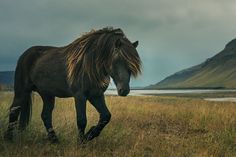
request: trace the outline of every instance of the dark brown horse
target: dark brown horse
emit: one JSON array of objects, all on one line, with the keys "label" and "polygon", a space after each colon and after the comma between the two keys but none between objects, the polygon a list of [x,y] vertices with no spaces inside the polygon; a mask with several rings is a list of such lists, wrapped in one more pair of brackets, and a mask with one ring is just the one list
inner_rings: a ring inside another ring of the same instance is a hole
[{"label": "dark brown horse", "polygon": [[[130,80],[130,76],[136,76],[141,72],[140,68],[141,62],[136,49],[138,41],[131,43],[126,37],[121,29],[105,28],[100,30],[90,32],[77,39],[69,45],[63,47],[37,46],[32,47],[25,51],[19,59],[17,65],[15,73],[15,81],[14,88],[15,94],[13,102],[10,108],[9,125],[4,137],[8,140],[13,140],[13,131],[20,115],[19,122],[19,128],[24,129],[28,125],[31,109],[31,94],[33,90],[39,93],[43,101],[43,108],[41,116],[48,133],[48,137],[51,142],[57,142],[58,140],[52,125],[52,112],[54,107],[55,97],[59,97],[63,98],[70,97],[74,97],[77,117],[77,123],[79,134],[79,138],[80,142],[85,142],[90,140],[99,135],[102,130],[110,120],[111,115],[106,105],[104,97],[104,93],[108,86],[110,81],[110,77],[112,77],[117,88],[118,95],[123,96],[127,96],[130,90],[129,84]],[[86,101],[89,100],[99,113],[100,117],[98,124],[94,126],[85,134],[85,130],[87,122],[86,113]]]}]

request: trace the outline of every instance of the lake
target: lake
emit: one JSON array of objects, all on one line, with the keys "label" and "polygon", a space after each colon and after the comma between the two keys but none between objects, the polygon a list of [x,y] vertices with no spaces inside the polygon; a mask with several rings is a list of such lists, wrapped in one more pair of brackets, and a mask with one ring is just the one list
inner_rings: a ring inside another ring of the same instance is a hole
[{"label": "lake", "polygon": [[[176,94],[193,94],[210,93],[215,93],[232,92],[236,92],[236,90],[235,89],[231,90],[219,89],[220,90],[208,89],[198,89],[194,90],[190,89],[186,89],[182,90],[131,90],[129,95],[135,96],[152,95]],[[214,98],[206,98],[203,100],[210,101],[225,101],[236,102],[236,96],[234,97],[230,97],[218,98],[220,97]],[[117,91],[115,90],[108,89],[105,93],[107,95],[117,95]]]},{"label": "lake", "polygon": [[228,97],[226,98],[205,98],[205,100],[210,101],[225,101],[236,102],[236,97]]},{"label": "lake", "polygon": [[[131,90],[129,95],[136,96],[149,95],[153,95],[170,94],[186,94],[190,93],[188,94],[201,93],[211,93],[228,92],[236,92],[236,89],[229,90],[221,89],[217,90],[213,89],[198,89],[194,90],[190,89],[185,89],[181,90]],[[109,89],[104,93],[107,95],[117,95],[117,91],[114,89]]]}]

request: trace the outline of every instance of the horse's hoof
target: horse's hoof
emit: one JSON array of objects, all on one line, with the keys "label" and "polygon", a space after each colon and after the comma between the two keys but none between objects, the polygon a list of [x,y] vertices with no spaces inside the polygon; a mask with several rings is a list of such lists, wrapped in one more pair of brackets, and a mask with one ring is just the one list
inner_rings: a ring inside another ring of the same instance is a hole
[{"label": "horse's hoof", "polygon": [[77,140],[78,145],[81,146],[85,145],[87,143],[86,140]]},{"label": "horse's hoof", "polygon": [[100,132],[98,130],[96,126],[92,126],[88,132],[86,133],[84,139],[85,137],[86,141],[89,141],[98,136],[99,136]]},{"label": "horse's hoof", "polygon": [[54,139],[51,138],[49,139],[50,143],[54,144],[58,144],[59,142],[58,138],[52,138]]},{"label": "horse's hoof", "polygon": [[86,138],[85,140],[84,135],[79,135],[77,139],[77,143],[80,145],[82,145],[86,144]]},{"label": "horse's hoof", "polygon": [[56,144],[60,142],[59,141],[56,135],[54,134],[50,134],[48,135],[48,139],[52,144]]},{"label": "horse's hoof", "polygon": [[13,133],[8,131],[6,132],[5,132],[4,136],[4,140],[7,141],[12,142],[13,140]]}]

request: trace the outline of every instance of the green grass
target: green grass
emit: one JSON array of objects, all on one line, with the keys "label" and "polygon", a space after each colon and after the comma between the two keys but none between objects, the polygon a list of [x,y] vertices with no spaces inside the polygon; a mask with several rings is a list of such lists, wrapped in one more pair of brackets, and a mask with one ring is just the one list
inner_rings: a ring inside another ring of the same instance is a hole
[{"label": "green grass", "polygon": [[[6,128],[8,109],[12,99],[12,93],[0,93],[0,156],[7,157],[43,157],[48,156],[52,157],[56,156],[71,157],[84,157],[82,156],[107,157],[115,156],[122,157],[183,157],[232,156],[236,156],[236,103],[230,102],[210,102],[197,98],[190,98],[167,96],[150,96],[134,97],[130,96],[125,98],[110,96],[106,97],[107,103],[112,115],[111,121],[99,137],[83,146],[78,145],[76,140],[77,134],[74,105],[72,99],[57,99],[55,108],[53,114],[53,121],[55,128],[60,140],[60,144],[51,144],[46,141],[46,132],[40,117],[42,106],[42,101],[38,96],[34,96],[33,113],[32,119],[29,126],[25,132],[21,133],[17,133],[13,143],[7,143],[2,138],[2,134]],[[96,123],[98,119],[98,115],[94,108],[89,103],[87,112],[88,118],[88,128]]]}]

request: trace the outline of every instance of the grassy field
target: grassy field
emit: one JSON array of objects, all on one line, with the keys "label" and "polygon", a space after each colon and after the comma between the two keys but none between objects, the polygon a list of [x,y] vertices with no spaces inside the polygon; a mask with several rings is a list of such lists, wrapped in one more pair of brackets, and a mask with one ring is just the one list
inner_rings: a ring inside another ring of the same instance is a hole
[{"label": "grassy field", "polygon": [[[81,157],[85,156],[92,157],[110,157],[114,156],[123,157],[147,157],[151,156],[156,157],[206,157],[210,156],[215,157],[232,156],[236,156],[236,103],[230,102],[210,102],[197,98],[189,98],[169,96],[156,96],[128,97],[124,98],[113,96],[107,96],[106,99],[110,110],[112,114],[112,120],[99,137],[83,146],[78,145],[76,140],[77,134],[74,105],[72,99],[57,99],[53,115],[53,120],[55,128],[60,140],[60,144],[51,144],[46,141],[46,133],[40,117],[42,106],[42,101],[38,96],[34,96],[33,113],[32,119],[30,125],[24,133],[18,133],[13,143],[4,142],[2,136],[3,132],[6,128],[7,116],[8,109],[12,99],[12,94],[8,93],[0,93],[0,156],[7,157],[43,157],[47,156],[54,157]],[[98,117],[97,111],[88,104],[88,126],[96,124]]]}]

